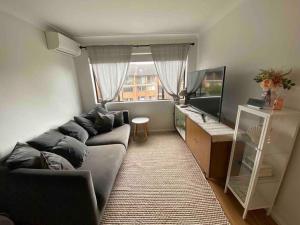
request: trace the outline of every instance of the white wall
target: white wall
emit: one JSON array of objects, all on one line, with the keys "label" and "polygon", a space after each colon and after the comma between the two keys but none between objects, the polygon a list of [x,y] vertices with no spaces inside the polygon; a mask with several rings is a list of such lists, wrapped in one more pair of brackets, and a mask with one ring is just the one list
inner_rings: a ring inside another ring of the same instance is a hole
[{"label": "white wall", "polygon": [[148,127],[150,131],[167,131],[174,130],[174,104],[172,101],[164,100],[158,101],[152,101],[130,102],[115,102],[107,104],[107,110],[129,110],[130,120],[135,117],[141,117],[145,116],[149,117],[150,121]]},{"label": "white wall", "polygon": [[[198,68],[203,68],[227,65],[226,79],[225,83],[223,112],[225,117],[231,121],[235,120],[236,113],[238,104],[245,104],[249,97],[260,97],[261,90],[253,80],[259,69],[270,68],[293,68],[292,78],[298,85],[287,94],[286,106],[300,110],[300,31],[299,27],[300,15],[300,2],[297,0],[253,0],[251,1],[244,1],[223,19],[199,37],[198,50]],[[282,225],[291,225],[300,224],[300,212],[299,214],[300,203],[298,194],[300,189],[300,182],[299,178],[300,168],[300,138],[298,137],[289,166],[272,214],[275,219]]]},{"label": "white wall", "polygon": [[1,29],[0,36],[0,144],[0,158],[10,152],[17,141],[24,141],[47,130],[63,123],[70,119],[75,115],[80,113],[81,108],[75,69],[73,58],[69,56],[50,51],[46,48],[45,36],[43,32],[29,24],[16,18],[0,12],[0,25]]},{"label": "white wall", "polygon": [[[197,48],[197,37],[194,35],[158,35],[154,36],[127,36],[105,37],[77,37],[76,40],[86,46],[91,45],[125,44],[148,44],[175,43],[196,42],[196,45],[191,47],[189,54],[189,59],[188,70],[191,71],[195,70],[196,66]],[[150,102],[126,102],[122,103],[114,102],[109,104],[109,108],[114,109],[126,109],[130,110],[130,116],[145,116],[150,117],[151,121],[149,129],[151,131],[174,130],[174,104],[168,101],[156,101]],[[79,86],[81,95],[83,110],[87,111],[94,107],[96,103],[93,83],[89,68],[87,52],[83,50],[83,54],[75,59],[76,68],[78,76]]]}]

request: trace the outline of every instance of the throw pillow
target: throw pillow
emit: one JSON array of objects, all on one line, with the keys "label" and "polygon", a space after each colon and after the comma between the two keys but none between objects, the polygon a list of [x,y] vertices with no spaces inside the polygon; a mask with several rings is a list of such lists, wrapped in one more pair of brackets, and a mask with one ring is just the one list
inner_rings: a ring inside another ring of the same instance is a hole
[{"label": "throw pillow", "polygon": [[77,168],[81,166],[85,158],[87,153],[87,149],[88,149],[86,145],[74,138],[67,136],[64,137],[64,138],[59,141],[57,145],[53,148],[51,152],[61,156],[68,160],[75,168]]},{"label": "throw pillow", "polygon": [[51,151],[52,149],[65,135],[64,135],[58,131],[54,130],[50,130],[35,138],[27,142],[29,145],[41,151]]},{"label": "throw pillow", "polygon": [[114,115],[114,122],[113,126],[114,128],[117,127],[124,125],[124,119],[123,112],[121,111],[111,111],[107,113],[110,114]]},{"label": "throw pillow", "polygon": [[82,116],[90,120],[95,123],[97,116],[98,112],[99,113],[105,114],[109,112],[103,107],[101,106],[96,106],[96,107],[87,113]]},{"label": "throw pillow", "polygon": [[114,115],[110,114],[103,114],[99,112],[98,113],[95,123],[95,127],[99,133],[108,132],[112,130],[113,129],[114,119]]},{"label": "throw pillow", "polygon": [[40,152],[40,159],[42,166],[42,168],[46,169],[57,170],[75,170],[74,168],[69,161],[62,157],[56,154],[49,152],[42,152],[44,151]]},{"label": "throw pillow", "polygon": [[40,153],[38,150],[33,148],[26,144],[21,143],[17,143],[12,152],[8,157],[5,162],[5,163],[10,169],[23,168],[41,168]]},{"label": "throw pillow", "polygon": [[76,122],[71,120],[72,121],[70,121],[59,127],[59,131],[64,134],[72,137],[84,143],[85,143],[89,136],[88,132],[81,126],[77,123]]},{"label": "throw pillow", "polygon": [[77,123],[85,129],[89,134],[89,135],[93,136],[97,135],[98,132],[97,131],[94,126],[93,122],[88,119],[81,116],[75,116],[74,119]]}]

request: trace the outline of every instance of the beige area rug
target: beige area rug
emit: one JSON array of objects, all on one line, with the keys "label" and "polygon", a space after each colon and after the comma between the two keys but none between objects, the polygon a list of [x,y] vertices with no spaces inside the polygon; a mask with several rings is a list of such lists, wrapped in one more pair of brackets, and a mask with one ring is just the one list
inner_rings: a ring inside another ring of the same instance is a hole
[{"label": "beige area rug", "polygon": [[132,141],[129,148],[104,213],[102,224],[156,224],[217,225],[229,224],[218,201],[195,160],[182,139],[174,132],[161,133],[151,134],[146,142],[137,143]]}]

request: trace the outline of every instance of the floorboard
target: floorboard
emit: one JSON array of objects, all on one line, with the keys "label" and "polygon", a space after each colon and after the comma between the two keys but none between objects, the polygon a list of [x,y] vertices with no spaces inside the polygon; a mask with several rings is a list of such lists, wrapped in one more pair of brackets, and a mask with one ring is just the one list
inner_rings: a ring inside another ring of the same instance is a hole
[{"label": "floorboard", "polygon": [[235,198],[230,192],[230,190],[226,195],[224,192],[224,185],[221,184],[215,181],[209,180],[209,183],[213,190],[223,209],[225,213],[231,224],[232,225],[277,225],[277,224],[271,217],[266,215],[266,211],[262,209],[263,210],[255,210],[249,211],[246,220],[242,219],[243,208]]}]

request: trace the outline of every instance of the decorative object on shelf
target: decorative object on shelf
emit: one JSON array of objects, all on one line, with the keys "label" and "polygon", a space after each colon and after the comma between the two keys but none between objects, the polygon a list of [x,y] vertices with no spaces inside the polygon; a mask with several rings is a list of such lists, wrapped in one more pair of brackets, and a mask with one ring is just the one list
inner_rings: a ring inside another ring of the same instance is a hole
[{"label": "decorative object on shelf", "polygon": [[281,70],[268,69],[268,70],[261,69],[259,74],[254,78],[255,81],[260,84],[260,86],[263,90],[263,97],[265,101],[265,106],[271,108],[275,110],[279,110],[283,108],[284,101],[283,96],[283,90],[289,90],[294,86],[296,85],[292,80],[286,77],[286,76],[290,74],[292,70],[285,72]]},{"label": "decorative object on shelf", "polygon": [[186,88],[182,89],[179,93],[179,96],[184,97],[185,97],[189,94],[187,94],[187,89]]},{"label": "decorative object on shelf", "polygon": [[179,95],[179,96],[184,98],[184,103],[186,103],[188,96],[187,89],[185,88],[181,90],[178,95]]},{"label": "decorative object on shelf", "polygon": [[273,105],[273,109],[276,110],[281,110],[282,109],[284,104],[284,100],[283,97],[280,96],[276,98]]}]

